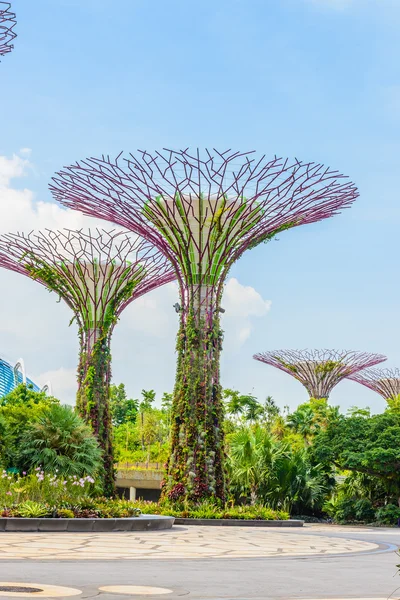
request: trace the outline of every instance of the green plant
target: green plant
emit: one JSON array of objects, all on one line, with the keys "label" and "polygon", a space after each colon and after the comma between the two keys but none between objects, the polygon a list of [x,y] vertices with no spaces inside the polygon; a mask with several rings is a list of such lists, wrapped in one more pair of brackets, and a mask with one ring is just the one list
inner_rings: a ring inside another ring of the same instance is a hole
[{"label": "green plant", "polygon": [[0,464],[6,468],[24,468],[20,463],[21,448],[23,447],[23,440],[27,430],[42,417],[45,412],[51,407],[58,404],[58,400],[52,397],[47,396],[41,392],[35,392],[27,385],[21,384],[12,391],[11,393],[0,399]]},{"label": "green plant", "polygon": [[59,508],[61,509],[57,509],[57,517],[62,518],[74,518],[74,513],[72,510],[64,508]]},{"label": "green plant", "polygon": [[339,495],[335,500],[330,500],[324,504],[323,509],[326,513],[333,517],[335,521],[339,523],[358,522],[362,522],[369,523],[375,521],[375,510],[370,500],[363,498],[359,499],[352,497],[343,495]]},{"label": "green plant", "polygon": [[28,500],[23,503],[19,504],[15,512],[16,512],[15,516],[19,516],[25,518],[42,518],[50,515],[51,513],[50,509],[46,504],[32,501]]},{"label": "green plant", "polygon": [[7,508],[26,501],[31,501],[48,504],[52,506],[59,506],[66,502],[73,502],[96,492],[96,487],[95,480],[89,476],[78,478],[77,476],[57,477],[58,475],[46,474],[38,467],[34,473],[25,476],[13,475],[9,475],[5,470],[0,476],[0,506]]},{"label": "green plant", "polygon": [[101,464],[101,451],[96,440],[91,431],[90,427],[68,406],[52,405],[25,433],[23,439],[23,449],[21,453],[21,461],[26,471],[39,466],[43,467],[45,473],[59,473],[60,476],[73,475],[80,477],[87,475],[93,476],[99,471]]},{"label": "green plant", "polygon": [[400,507],[393,504],[388,504],[380,508],[376,513],[376,520],[380,523],[387,525],[396,525],[400,517]]}]

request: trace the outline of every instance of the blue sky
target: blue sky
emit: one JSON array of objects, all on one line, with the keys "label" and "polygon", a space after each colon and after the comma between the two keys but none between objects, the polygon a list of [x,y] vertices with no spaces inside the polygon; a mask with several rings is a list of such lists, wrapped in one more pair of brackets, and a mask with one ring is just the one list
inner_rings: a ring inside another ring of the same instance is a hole
[{"label": "blue sky", "polygon": [[[246,254],[232,270],[225,325],[227,331],[223,367],[223,384],[264,397],[271,393],[279,403],[294,406],[307,398],[304,388],[288,376],[251,360],[252,353],[275,348],[331,347],[382,352],[389,356],[387,366],[400,366],[398,335],[399,273],[397,239],[400,214],[398,195],[400,112],[399,40],[400,6],[398,0],[206,0],[200,3],[123,0],[113,3],[103,0],[14,0],[13,8],[19,17],[14,51],[3,59],[0,65],[0,199],[3,215],[1,230],[85,224],[79,215],[71,216],[53,206],[47,185],[54,171],[85,156],[147,148],[215,147],[248,150],[321,162],[348,174],[360,189],[360,199],[339,217],[281,234],[280,239]],[[50,376],[59,395],[72,402],[77,351],[75,329],[68,328],[69,312],[34,282],[0,271],[1,311],[9,317],[0,327],[0,351],[14,360],[23,354],[29,372],[41,380]],[[114,380],[125,382],[132,395],[152,386],[158,393],[172,389],[174,373],[175,288],[156,292],[139,306],[132,305],[123,316],[113,338]],[[344,408],[357,403],[381,411],[385,404],[377,394],[347,381],[336,388],[330,399]]]}]

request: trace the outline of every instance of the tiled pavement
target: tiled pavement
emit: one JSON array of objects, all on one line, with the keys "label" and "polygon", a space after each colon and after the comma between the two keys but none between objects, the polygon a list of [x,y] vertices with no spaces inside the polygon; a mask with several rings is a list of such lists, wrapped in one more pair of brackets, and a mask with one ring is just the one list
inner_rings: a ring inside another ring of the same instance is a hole
[{"label": "tiled pavement", "polygon": [[227,528],[191,526],[187,528],[175,526],[173,530],[160,532],[130,533],[0,533],[0,559],[67,560],[116,560],[143,559],[246,558],[269,557],[320,556],[375,551],[379,546],[371,542],[338,537],[328,537],[318,533],[311,535],[304,531],[292,531],[272,528],[260,529],[241,527],[231,527]]}]

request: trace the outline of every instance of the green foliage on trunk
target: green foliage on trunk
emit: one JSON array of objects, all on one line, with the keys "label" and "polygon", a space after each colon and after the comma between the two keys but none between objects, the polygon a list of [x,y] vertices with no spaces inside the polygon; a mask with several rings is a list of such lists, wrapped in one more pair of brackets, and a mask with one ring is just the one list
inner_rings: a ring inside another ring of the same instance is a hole
[{"label": "green foliage on trunk", "polygon": [[164,495],[172,500],[184,500],[197,501],[211,497],[223,500],[226,496],[225,479],[225,460],[222,392],[219,379],[219,360],[222,343],[222,333],[216,312],[210,325],[196,315],[192,308],[181,324],[177,341],[177,372],[172,409],[171,452],[167,467],[167,473],[163,491]]}]

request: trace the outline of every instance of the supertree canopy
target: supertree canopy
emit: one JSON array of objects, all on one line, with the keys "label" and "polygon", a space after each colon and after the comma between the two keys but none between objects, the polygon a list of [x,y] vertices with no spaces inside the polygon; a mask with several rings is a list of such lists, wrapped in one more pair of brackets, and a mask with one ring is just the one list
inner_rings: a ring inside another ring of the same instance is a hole
[{"label": "supertree canopy", "polygon": [[396,368],[397,369],[368,369],[359,373],[356,373],[350,376],[349,379],[357,382],[367,387],[381,395],[386,400],[392,400],[397,398],[400,394],[400,370]]},{"label": "supertree canopy", "polygon": [[10,11],[11,6],[8,2],[4,2],[0,1],[0,56],[5,55],[13,49],[12,40],[17,36],[13,30],[15,26],[16,22],[16,17],[14,13]]},{"label": "supertree canopy", "polygon": [[114,489],[114,471],[109,404],[109,391],[111,372],[110,342],[113,329],[121,313],[129,303],[147,292],[175,279],[175,274],[166,258],[150,244],[129,233],[99,230],[84,232],[64,229],[59,231],[48,230],[27,234],[7,234],[0,237],[0,265],[36,280],[65,301],[72,311],[79,327],[80,351],[77,377],[78,381],[77,406],[80,413],[91,425],[103,450],[104,462],[104,485],[106,493],[112,493]]},{"label": "supertree canopy", "polygon": [[279,350],[266,352],[254,355],[254,359],[277,368],[291,375],[304,385],[310,397],[318,399],[327,399],[335,386],[344,379],[366,368],[382,362],[387,359],[384,355],[361,352],[328,350]]},{"label": "supertree canopy", "polygon": [[219,370],[222,333],[220,326],[221,297],[225,280],[231,266],[245,251],[270,240],[277,234],[291,228],[330,217],[351,204],[358,195],[355,186],[339,174],[318,164],[278,159],[267,160],[252,153],[205,151],[202,156],[199,152],[165,150],[151,154],[143,151],[113,160],[107,157],[89,159],[66,168],[54,178],[51,189],[56,199],[65,205],[122,225],[149,240],[169,258],[177,274],[181,300],[176,309],[180,314],[180,327],[177,339],[177,371],[173,404],[172,448],[163,492],[172,500],[196,500],[208,497],[225,498],[224,444],[222,426],[223,414]]}]

